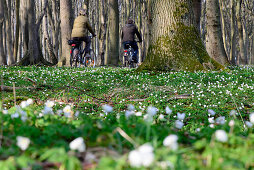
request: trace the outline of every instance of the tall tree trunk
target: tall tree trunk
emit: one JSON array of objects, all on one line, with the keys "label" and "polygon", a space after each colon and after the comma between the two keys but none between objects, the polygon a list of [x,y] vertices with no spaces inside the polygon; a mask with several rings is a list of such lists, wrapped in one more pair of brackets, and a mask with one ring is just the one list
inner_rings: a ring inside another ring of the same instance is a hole
[{"label": "tall tree trunk", "polygon": [[20,33],[19,35],[20,23],[20,16],[19,18],[20,14],[19,10],[20,8],[20,0],[16,0],[16,5],[15,3],[16,7],[15,5],[16,11],[16,25],[15,40],[14,51],[14,55],[15,61],[19,61],[17,60],[18,56],[19,44],[20,43],[19,39]]},{"label": "tall tree trunk", "polygon": [[230,60],[231,64],[235,65],[237,64],[236,59],[236,36],[235,32],[236,28],[236,24],[235,17],[236,19],[235,12],[235,0],[231,0],[231,16],[230,20],[231,28],[231,34],[230,49]]},{"label": "tall tree trunk", "polygon": [[219,1],[217,0],[208,0],[206,1],[207,17],[207,37],[206,48],[209,55],[218,62],[223,65],[228,64],[229,64],[223,44],[222,33],[221,27],[220,16]]},{"label": "tall tree trunk", "polygon": [[201,37],[200,26],[201,17],[202,5],[201,0],[193,0],[193,8],[195,20],[195,24],[196,26],[198,31],[199,31]]},{"label": "tall tree trunk", "polygon": [[4,43],[3,40],[4,39],[3,34],[3,30],[4,14],[4,0],[0,0],[0,66],[3,65],[7,65],[7,62],[5,53],[3,43]]},{"label": "tall tree trunk", "polygon": [[114,65],[114,66],[118,65],[119,57],[119,15],[118,4],[118,0],[109,0],[109,33],[110,31],[109,38],[109,59],[107,60],[107,64]]},{"label": "tall tree trunk", "polygon": [[105,2],[104,0],[100,0],[99,7],[100,5],[100,26],[99,30],[100,28],[99,35],[99,50],[98,65],[104,65],[105,51],[105,47],[106,31],[105,14],[104,4]]},{"label": "tall tree trunk", "polygon": [[225,7],[224,8],[224,4],[223,0],[219,0],[220,17],[221,22],[222,38],[223,42],[224,50],[226,54],[227,57],[228,55],[227,47],[226,36],[225,21],[224,13],[223,10]]},{"label": "tall tree trunk", "polygon": [[11,1],[4,1],[5,20],[6,26],[6,31],[5,29],[6,35],[7,44],[6,48],[7,46],[8,56],[8,65],[11,65],[15,63],[15,59],[13,55],[13,45],[12,32],[11,15]]},{"label": "tall tree trunk", "polygon": [[[56,57],[55,53],[54,52],[53,46],[51,42],[51,39],[49,35],[48,28],[48,22],[49,8],[47,8],[47,12],[44,17],[43,28],[43,32],[45,40],[46,47],[45,45],[44,49],[45,47],[49,55],[50,61],[51,62],[55,65],[57,64],[58,60]],[[43,0],[43,4],[46,4],[44,3],[48,0]]]},{"label": "tall tree trunk", "polygon": [[70,47],[67,42],[67,40],[71,38],[72,24],[72,5],[71,1],[67,0],[61,0],[60,3],[60,9],[61,27],[61,31],[62,47],[62,52],[61,61],[59,64],[60,66],[64,64],[67,66],[70,66]]},{"label": "tall tree trunk", "polygon": [[243,65],[247,64],[247,61],[245,59],[245,53],[246,55],[245,49],[246,51],[243,38],[243,33],[242,20],[241,22],[242,18],[241,13],[242,4],[242,0],[237,0],[236,11],[237,24],[239,37],[239,43],[240,51],[238,59],[238,63],[239,65]]},{"label": "tall tree trunk", "polygon": [[144,62],[139,68],[139,70],[161,70],[165,71],[172,70],[186,70],[191,71],[209,69],[219,69],[224,67],[209,57],[202,43],[198,32],[196,28],[190,23],[194,23],[193,18],[193,11],[192,7],[191,0],[151,0],[149,5],[150,13],[150,44],[147,58]]}]

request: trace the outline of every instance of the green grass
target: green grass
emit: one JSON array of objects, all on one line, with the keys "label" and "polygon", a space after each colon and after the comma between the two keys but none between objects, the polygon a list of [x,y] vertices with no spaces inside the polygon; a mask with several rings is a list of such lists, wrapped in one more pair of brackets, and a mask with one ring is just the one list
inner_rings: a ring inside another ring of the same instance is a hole
[{"label": "green grass", "polygon": [[[51,162],[51,168],[77,169],[91,166],[98,169],[132,169],[128,161],[128,156],[131,151],[146,143],[150,143],[154,149],[154,160],[149,167],[153,169],[171,168],[180,169],[254,169],[254,156],[252,152],[254,148],[254,139],[253,128],[244,128],[245,121],[250,121],[249,116],[254,110],[254,67],[236,67],[220,72],[198,72],[194,73],[182,72],[157,73],[151,72],[138,72],[134,70],[115,68],[76,69],[68,68],[36,67],[0,67],[1,84],[12,87],[14,83],[17,88],[15,98],[13,92],[1,92],[1,98],[2,105],[0,118],[2,123],[1,129],[0,166],[7,169],[24,168],[42,169]],[[92,155],[97,158],[90,161],[84,155],[70,150],[69,143],[79,137],[83,137],[87,147],[86,155]],[[18,105],[30,98],[35,102],[22,110],[26,112],[27,118],[24,122],[20,118],[11,118],[13,114],[17,112],[14,102]],[[167,147],[163,146],[163,141],[170,133],[178,136],[178,149],[174,151]],[[216,112],[214,119],[225,115],[225,124],[220,125],[215,123],[214,128],[210,128],[208,108]],[[27,137],[32,141],[26,151],[21,151],[16,142],[17,135]],[[158,111],[150,124],[144,120],[148,106],[156,107]],[[227,142],[223,143],[216,140],[214,134],[217,129],[225,130],[229,136]],[[129,104],[135,105],[135,112],[141,112],[142,116],[133,116],[126,118],[125,113]],[[79,115],[69,118],[60,113],[67,104],[71,106],[74,115],[78,110]],[[48,100],[54,101],[53,114],[47,115],[41,114]],[[184,126],[180,129],[175,128],[178,113],[185,113]],[[107,114],[103,112],[102,106],[106,104],[113,107],[113,112]],[[164,112],[167,106],[172,110],[172,114],[168,115]],[[235,120],[234,128],[228,125],[230,120]],[[232,110],[236,110],[238,114],[234,116],[229,115]],[[120,127],[130,138],[118,132]],[[139,169],[146,169],[144,166]]]}]

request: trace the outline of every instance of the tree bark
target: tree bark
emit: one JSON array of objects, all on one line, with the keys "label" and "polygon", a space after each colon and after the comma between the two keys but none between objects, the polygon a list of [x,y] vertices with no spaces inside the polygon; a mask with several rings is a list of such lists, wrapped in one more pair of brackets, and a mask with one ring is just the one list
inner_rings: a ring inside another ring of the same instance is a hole
[{"label": "tree bark", "polygon": [[207,14],[207,37],[206,48],[209,55],[218,62],[223,65],[225,65],[229,64],[223,44],[222,33],[221,27],[220,16],[219,1],[217,0],[207,0],[206,4]]},{"label": "tree bark", "polygon": [[5,17],[6,31],[5,29],[6,35],[6,39],[7,43],[6,45],[8,53],[8,65],[11,65],[15,63],[15,59],[13,55],[13,45],[12,32],[11,15],[11,11],[10,13],[11,7],[11,1],[4,1],[4,7]]},{"label": "tree bark", "polygon": [[15,3],[16,7],[15,5],[16,11],[15,10],[16,14],[16,26],[15,39],[14,54],[15,61],[17,61],[18,56],[19,44],[20,43],[19,39],[20,33],[19,35],[20,23],[20,16],[19,18],[20,11],[19,13],[20,9],[20,0],[16,0],[16,5]]},{"label": "tree bark", "polygon": [[230,49],[230,60],[231,64],[235,65],[237,64],[236,61],[236,36],[235,32],[236,24],[235,17],[236,19],[235,12],[235,0],[231,0],[231,16],[230,20],[231,28],[231,34]]},{"label": "tree bark", "polygon": [[150,13],[149,11],[150,21],[150,43],[147,57],[143,64],[139,68],[138,70],[153,70],[157,71],[182,70],[186,70],[190,71],[212,69],[220,69],[224,67],[214,60],[210,58],[205,49],[202,43],[198,32],[196,28],[192,23],[194,23],[193,14],[193,7],[190,0],[151,0],[149,5]]},{"label": "tree bark", "polygon": [[243,33],[242,20],[241,22],[242,18],[241,13],[242,4],[242,0],[237,0],[236,11],[237,24],[238,30],[239,40],[239,44],[240,52],[238,58],[238,63],[239,65],[243,65],[247,64],[247,61],[245,59],[245,53],[246,55],[245,49],[246,51],[243,38]]},{"label": "tree bark", "polygon": [[3,43],[3,30],[4,14],[4,0],[0,0],[0,66],[3,65],[7,65],[7,62],[5,53]]},{"label": "tree bark", "polygon": [[71,1],[67,0],[61,0],[60,3],[60,10],[61,26],[60,24],[61,30],[62,47],[62,52],[61,61],[59,64],[59,66],[66,65],[66,66],[70,66],[70,49],[71,49],[67,42],[71,37],[72,25],[72,5]]},{"label": "tree bark", "polygon": [[109,0],[109,33],[110,31],[109,38],[109,59],[107,60],[107,64],[116,66],[118,65],[119,57],[119,15],[118,4],[118,0]]}]

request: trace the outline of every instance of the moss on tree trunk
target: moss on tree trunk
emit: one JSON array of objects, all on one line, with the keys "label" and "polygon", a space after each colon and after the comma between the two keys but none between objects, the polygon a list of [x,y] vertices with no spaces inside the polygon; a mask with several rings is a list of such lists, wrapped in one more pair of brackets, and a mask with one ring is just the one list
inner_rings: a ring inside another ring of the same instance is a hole
[{"label": "moss on tree trunk", "polygon": [[151,70],[162,71],[175,70],[177,71],[182,70],[191,71],[204,70],[211,69],[216,70],[224,68],[224,67],[214,60],[210,58],[202,42],[197,29],[196,30],[192,9],[192,4],[190,0],[170,0],[172,1],[164,0],[157,1],[155,0],[151,0],[150,9],[150,18],[151,22],[150,29],[151,34],[150,37],[150,41],[151,43],[148,50],[148,55],[144,62],[137,70]]}]

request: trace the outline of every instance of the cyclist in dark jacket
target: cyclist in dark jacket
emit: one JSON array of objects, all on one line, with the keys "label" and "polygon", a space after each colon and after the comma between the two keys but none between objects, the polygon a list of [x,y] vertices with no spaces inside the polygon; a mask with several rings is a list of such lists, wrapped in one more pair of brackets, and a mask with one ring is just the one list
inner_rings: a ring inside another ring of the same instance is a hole
[{"label": "cyclist in dark jacket", "polygon": [[135,40],[135,34],[138,38],[140,43],[142,42],[142,38],[140,33],[137,28],[132,19],[130,19],[126,22],[128,23],[122,28],[122,42],[125,50],[126,48],[127,50],[127,44],[130,44],[134,50],[134,54],[133,59],[135,63],[138,63],[138,59],[137,55],[138,53],[138,49],[137,42]]},{"label": "cyclist in dark jacket", "polygon": [[90,37],[86,36],[88,35],[88,31],[94,36],[96,36],[90,24],[89,23],[88,19],[86,15],[86,11],[85,9],[81,9],[79,13],[79,15],[74,21],[73,29],[72,30],[72,35],[71,35],[73,40],[76,41],[84,41],[86,44],[85,48],[85,52],[87,52],[88,53],[90,49],[91,41]]}]

